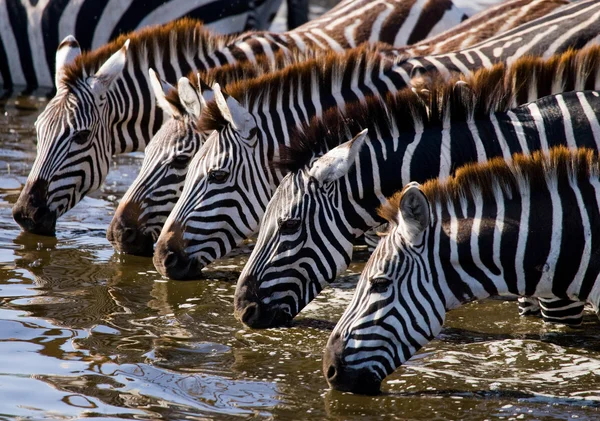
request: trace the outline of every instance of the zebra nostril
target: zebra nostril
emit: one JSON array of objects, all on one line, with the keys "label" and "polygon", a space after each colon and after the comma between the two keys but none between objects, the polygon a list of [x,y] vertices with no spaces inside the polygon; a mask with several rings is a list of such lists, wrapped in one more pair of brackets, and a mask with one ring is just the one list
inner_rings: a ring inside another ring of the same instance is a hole
[{"label": "zebra nostril", "polygon": [[330,365],[327,371],[326,375],[328,380],[330,381],[336,376],[337,372],[336,368],[332,365]]},{"label": "zebra nostril", "polygon": [[164,260],[164,266],[167,268],[171,268],[176,266],[178,262],[178,258],[177,254],[171,251],[169,251],[166,256]]},{"label": "zebra nostril", "polygon": [[137,235],[137,230],[127,227],[123,229],[123,231],[122,238],[124,242],[131,243],[135,242]]},{"label": "zebra nostril", "polygon": [[250,327],[254,327],[260,316],[260,309],[258,303],[249,303],[243,311],[241,317],[241,321],[246,325]]}]

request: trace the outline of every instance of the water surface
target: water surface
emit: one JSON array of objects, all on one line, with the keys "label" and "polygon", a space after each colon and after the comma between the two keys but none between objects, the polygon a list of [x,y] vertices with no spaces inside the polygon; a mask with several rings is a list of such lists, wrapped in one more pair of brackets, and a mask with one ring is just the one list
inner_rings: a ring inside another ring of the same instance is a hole
[{"label": "water surface", "polygon": [[583,328],[577,329],[547,325],[536,319],[518,317],[515,303],[491,301],[472,304],[450,313],[443,333],[384,382],[382,397],[366,397],[330,391],[321,373],[322,351],[333,326],[347,304],[367,255],[362,249],[345,275],[306,309],[291,328],[254,331],[242,327],[232,316],[235,282],[252,247],[251,242],[226,259],[217,261],[206,270],[206,280],[182,282],[162,280],[149,259],[116,254],[104,236],[117,203],[141,166],[142,153],[116,158],[105,186],[59,220],[56,239],[21,233],[10,212],[35,157],[33,122],[45,103],[42,99],[14,97],[0,104],[0,419],[46,418],[159,419],[376,419],[380,417],[417,420],[496,419],[572,419],[593,420],[600,419],[600,324],[590,313]]}]

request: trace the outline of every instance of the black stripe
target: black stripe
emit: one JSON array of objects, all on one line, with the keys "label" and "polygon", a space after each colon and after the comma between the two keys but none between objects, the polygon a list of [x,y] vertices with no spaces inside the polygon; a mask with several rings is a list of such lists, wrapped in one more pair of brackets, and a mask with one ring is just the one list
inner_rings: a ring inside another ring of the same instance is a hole
[{"label": "black stripe", "polygon": [[85,0],[81,7],[80,7],[75,25],[75,37],[79,43],[82,50],[83,51],[92,49],[93,38],[98,21],[103,14],[109,0]]},{"label": "black stripe", "polygon": [[32,90],[38,87],[37,77],[31,54],[32,52],[28,36],[28,22],[26,10],[19,0],[6,0],[8,16],[13,33],[15,37],[16,43],[24,77],[27,84],[28,91]]}]

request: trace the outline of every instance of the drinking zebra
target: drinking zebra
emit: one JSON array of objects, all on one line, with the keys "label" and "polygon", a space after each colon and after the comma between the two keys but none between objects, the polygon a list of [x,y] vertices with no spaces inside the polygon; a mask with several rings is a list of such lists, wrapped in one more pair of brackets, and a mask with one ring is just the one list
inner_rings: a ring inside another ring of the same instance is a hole
[{"label": "drinking zebra", "polygon": [[[407,86],[416,70],[435,70],[447,75],[451,70],[466,71],[503,60],[512,61],[523,55],[549,55],[594,41],[596,34],[583,28],[600,26],[600,2],[583,2],[569,5],[552,14],[524,25],[524,31],[511,31],[511,35],[501,35],[467,50],[436,56],[393,60],[355,51],[293,66],[264,78],[224,87],[229,98],[208,104],[209,115],[202,116],[200,126],[207,130],[216,129],[190,163],[190,167],[181,196],[168,218],[156,243],[154,263],[159,273],[174,279],[200,278],[202,268],[214,260],[225,255],[257,230],[267,204],[284,175],[282,169],[272,168],[271,163],[279,159],[281,145],[289,145],[290,130],[331,107],[340,107],[373,94],[383,96]],[[574,30],[565,32],[559,29],[565,24]]]},{"label": "drinking zebra", "polygon": [[[412,182],[379,211],[390,223],[390,228],[363,270],[354,297],[329,338],[323,360],[323,370],[329,384],[335,389],[367,394],[378,393],[383,379],[406,361],[440,332],[447,312],[465,303],[498,294],[511,294],[534,297],[567,299],[590,303],[597,313],[600,305],[600,262],[597,257],[600,241],[600,164],[596,151],[581,149],[575,152],[560,147],[548,152],[534,152],[532,156],[515,155],[510,163],[497,158],[485,164],[465,166],[447,181],[432,180],[422,186]],[[590,91],[564,94],[547,100],[559,108],[562,101],[574,116],[589,120],[589,111],[600,112],[599,93]],[[593,130],[600,128],[595,120]]]},{"label": "drinking zebra", "polygon": [[[469,162],[481,162],[497,156],[509,159],[512,153],[545,150],[554,145],[583,146],[599,150],[600,132],[594,106],[597,101],[584,94],[547,97],[516,108],[512,105],[524,94],[537,97],[549,94],[558,87],[566,91],[598,87],[600,72],[600,47],[591,47],[576,54],[569,52],[546,63],[528,58],[516,63],[504,74],[501,66],[488,70],[482,70],[466,80],[433,83],[425,101],[408,89],[387,98],[384,103],[377,99],[347,107],[344,114],[332,110],[319,119],[313,119],[307,129],[298,132],[287,152],[276,166],[285,166],[291,171],[278,187],[266,210],[256,244],[239,278],[234,300],[235,313],[245,325],[259,328],[288,323],[329,283],[342,273],[350,264],[355,237],[381,224],[377,209],[387,197],[411,181],[423,182],[432,178],[446,178],[457,168]],[[548,316],[576,325],[581,321],[582,303],[564,302]],[[352,139],[347,139],[363,129],[369,129]]]},{"label": "drinking zebra", "polygon": [[228,0],[193,1],[171,0],[150,3],[137,0],[114,2],[99,2],[95,0],[33,2],[22,0],[1,2],[0,7],[0,20],[5,29],[0,32],[0,82],[6,90],[11,90],[14,85],[26,86],[29,91],[38,87],[49,88],[54,87],[55,54],[60,40],[71,34],[75,36],[83,50],[97,49],[122,34],[148,26],[165,23],[185,16],[203,20],[209,29],[222,33],[236,33],[244,30],[268,28],[282,0],[258,0],[250,2],[232,2]]},{"label": "drinking zebra", "polygon": [[[248,63],[238,64],[230,71],[223,71],[218,75],[188,74],[189,82],[180,80],[178,86],[182,84],[186,100],[182,102],[178,88],[164,83],[152,85],[158,88],[154,93],[156,98],[165,97],[166,101],[158,101],[158,105],[173,118],[165,121],[148,146],[140,172],[121,200],[107,232],[107,237],[115,249],[124,253],[152,256],[153,246],[170,212],[175,205],[183,186],[189,162],[198,150],[205,137],[204,133],[199,132],[196,124],[203,106],[200,102],[200,95],[208,99],[212,80],[222,85],[229,83],[235,78],[242,79],[259,76],[258,72],[267,73],[290,64],[289,60],[272,65],[272,61],[259,59],[256,67]],[[427,45],[440,43],[444,46],[435,49],[437,53],[455,51],[456,44],[465,48],[488,37],[545,15],[566,1],[526,0],[512,0],[482,12],[464,21],[456,27],[438,36],[422,41]],[[201,95],[195,94],[186,89],[190,85]],[[453,42],[441,42],[444,38]],[[416,46],[408,52],[417,50]],[[200,78],[204,84],[200,87]]]},{"label": "drinking zebra", "polygon": [[[152,68],[169,80],[176,80],[194,68],[203,70],[247,60],[254,62],[259,54],[271,57],[279,50],[287,51],[330,50],[342,47],[342,40],[352,45],[371,40],[382,34],[380,26],[396,8],[407,11],[405,2],[390,2],[380,15],[369,15],[371,20],[348,13],[352,5],[363,8],[369,0],[350,0],[346,3],[346,17],[338,15],[332,23],[327,12],[315,21],[325,24],[317,37],[312,29],[305,30],[301,27],[285,34],[251,33],[237,37],[210,34],[200,23],[186,19],[158,27],[147,28],[129,35],[130,43],[126,43],[127,36],[123,36],[93,52],[80,55],[80,49],[74,37],[66,37],[57,50],[55,81],[58,92],[37,120],[38,153],[28,180],[13,210],[14,218],[24,230],[44,235],[54,235],[57,218],[74,206],[87,194],[99,188],[107,174],[110,157],[115,154],[143,150],[162,122],[163,113],[156,109],[150,90],[147,68]],[[398,21],[397,31],[408,30],[414,21]],[[411,3],[411,9],[420,7],[421,3]],[[444,0],[436,0],[435,4],[442,3],[448,5]],[[386,28],[392,31],[393,21]]]}]

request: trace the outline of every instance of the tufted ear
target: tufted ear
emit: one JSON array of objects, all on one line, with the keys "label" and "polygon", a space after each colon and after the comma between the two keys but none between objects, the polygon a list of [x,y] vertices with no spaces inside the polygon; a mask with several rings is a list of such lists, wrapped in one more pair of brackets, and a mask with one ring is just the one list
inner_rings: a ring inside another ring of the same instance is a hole
[{"label": "tufted ear", "polygon": [[422,191],[419,184],[415,182],[411,182],[404,187],[400,201],[400,218],[399,225],[403,227],[403,236],[411,243],[415,243],[428,226],[430,221],[430,209],[428,200]]},{"label": "tufted ear", "polygon": [[149,69],[149,74],[150,84],[153,90],[158,106],[167,114],[172,117],[177,118],[181,118],[181,113],[177,106],[176,106],[166,99],[166,96],[176,89],[172,85],[165,81],[161,80],[153,69]]},{"label": "tufted ear", "polygon": [[126,64],[127,51],[130,41],[128,40],[124,43],[123,47],[113,54],[100,68],[95,74],[88,79],[88,83],[92,89],[97,94],[101,94],[107,91],[114,80],[119,76],[120,76]]},{"label": "tufted ear", "polygon": [[206,105],[201,93],[194,89],[188,78],[184,77],[179,79],[177,88],[180,100],[186,111],[189,115],[197,119],[200,117],[202,111]]},{"label": "tufted ear", "polygon": [[367,137],[368,129],[364,129],[351,140],[344,143],[332,149],[318,159],[310,170],[309,175],[317,180],[321,184],[332,182],[347,174],[350,169],[354,164],[357,156]]},{"label": "tufted ear", "polygon": [[233,97],[229,96],[225,98],[218,83],[214,83],[213,90],[214,99],[220,112],[224,119],[230,123],[234,128],[246,136],[244,137],[249,137],[250,130],[256,126],[254,119],[248,111],[236,100]]},{"label": "tufted ear", "polygon": [[57,49],[55,59],[55,83],[56,89],[62,83],[62,79],[64,75],[64,70],[66,66],[74,62],[76,58],[82,53],[78,41],[71,35],[69,35],[63,39]]}]

